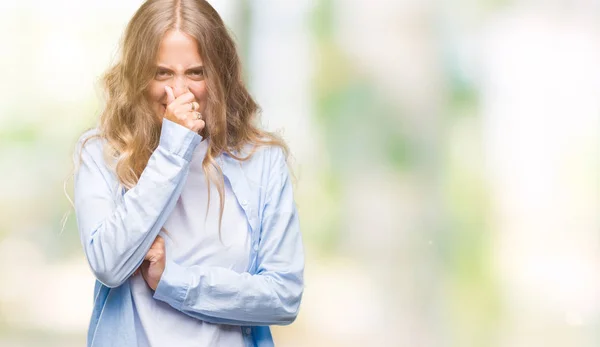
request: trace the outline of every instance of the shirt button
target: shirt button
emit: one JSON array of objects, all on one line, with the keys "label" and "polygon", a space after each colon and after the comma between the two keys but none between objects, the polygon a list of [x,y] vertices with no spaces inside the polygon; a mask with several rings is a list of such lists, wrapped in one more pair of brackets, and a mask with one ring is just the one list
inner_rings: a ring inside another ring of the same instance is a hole
[{"label": "shirt button", "polygon": [[247,200],[242,200],[241,203],[242,206],[246,206],[248,204]]},{"label": "shirt button", "polygon": [[254,251],[258,251],[258,246],[256,243],[253,247]]},{"label": "shirt button", "polygon": [[246,334],[250,335],[251,331],[251,328],[246,328],[245,330]]}]

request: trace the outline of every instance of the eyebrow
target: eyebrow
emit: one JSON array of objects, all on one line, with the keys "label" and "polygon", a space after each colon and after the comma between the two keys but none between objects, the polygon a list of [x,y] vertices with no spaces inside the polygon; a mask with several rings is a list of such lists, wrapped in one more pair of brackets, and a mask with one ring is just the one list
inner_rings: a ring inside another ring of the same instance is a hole
[{"label": "eyebrow", "polygon": [[[195,65],[190,67],[185,70],[187,71],[194,70],[203,69],[203,65],[199,64],[201,65]],[[163,69],[167,70],[172,71],[172,69],[164,65],[158,64],[157,67],[159,69]]]}]

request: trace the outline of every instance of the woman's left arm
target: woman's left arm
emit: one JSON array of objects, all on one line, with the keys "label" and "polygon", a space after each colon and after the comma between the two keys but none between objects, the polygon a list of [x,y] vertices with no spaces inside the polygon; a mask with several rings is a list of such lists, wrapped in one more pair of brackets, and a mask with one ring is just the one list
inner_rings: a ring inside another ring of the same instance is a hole
[{"label": "woman's left arm", "polygon": [[304,254],[297,213],[288,169],[281,150],[274,155],[263,218],[261,237],[257,258],[258,266],[256,274],[240,273],[220,267],[198,265],[189,267],[184,267],[172,261],[167,262],[155,292],[154,298],[166,302],[176,309],[198,319],[212,323],[256,326],[277,324],[282,325],[293,323],[297,315],[303,291]]}]

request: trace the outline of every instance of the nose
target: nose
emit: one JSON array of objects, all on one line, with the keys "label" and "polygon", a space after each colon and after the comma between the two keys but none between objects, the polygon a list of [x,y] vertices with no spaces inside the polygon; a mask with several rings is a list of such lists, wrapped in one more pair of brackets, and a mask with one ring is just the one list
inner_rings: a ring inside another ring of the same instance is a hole
[{"label": "nose", "polygon": [[174,97],[176,98],[185,93],[189,91],[187,84],[184,78],[176,78],[173,83],[172,88],[174,93]]}]

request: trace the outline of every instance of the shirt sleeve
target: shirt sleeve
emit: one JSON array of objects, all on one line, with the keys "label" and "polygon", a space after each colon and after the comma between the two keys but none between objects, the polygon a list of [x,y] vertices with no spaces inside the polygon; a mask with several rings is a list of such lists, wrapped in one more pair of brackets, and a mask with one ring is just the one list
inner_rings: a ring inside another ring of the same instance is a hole
[{"label": "shirt sleeve", "polygon": [[109,287],[119,287],[141,264],[145,255],[177,201],[189,169],[189,164],[195,148],[202,139],[198,134],[176,123],[163,119],[159,145],[152,154],[136,185],[125,193],[122,198],[114,198],[119,195],[116,179],[108,170],[105,164],[100,143],[91,139],[84,146],[85,134],[80,140],[75,150],[74,159],[76,167],[74,182],[74,201],[79,233],[86,258],[95,276],[100,282]]},{"label": "shirt sleeve", "polygon": [[296,205],[294,201],[291,181],[283,154],[279,151],[275,158],[271,171],[262,225],[261,238],[257,256],[258,266],[256,274],[240,273],[220,267],[198,265],[187,267],[182,266],[172,261],[168,261],[162,276],[155,291],[154,298],[166,302],[176,309],[193,317],[212,323],[222,324],[258,326],[265,325],[283,325],[292,323],[297,316],[303,292],[304,255]]}]

